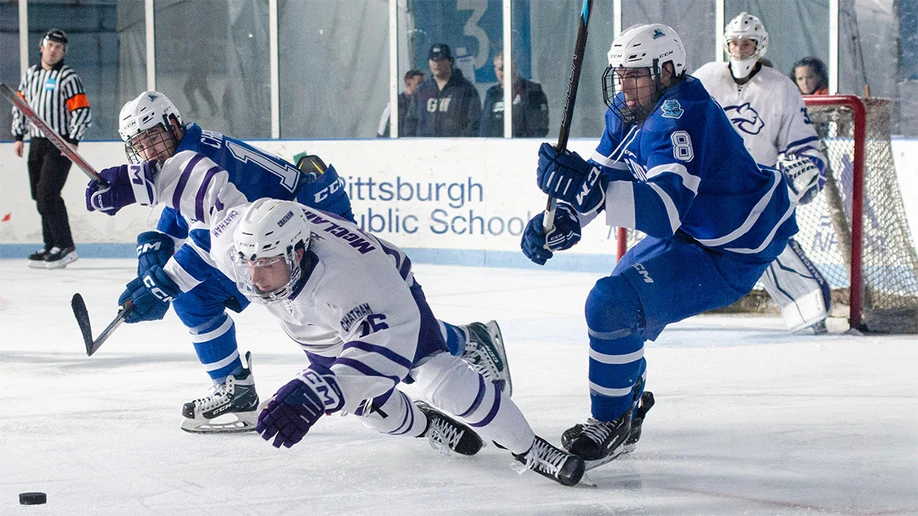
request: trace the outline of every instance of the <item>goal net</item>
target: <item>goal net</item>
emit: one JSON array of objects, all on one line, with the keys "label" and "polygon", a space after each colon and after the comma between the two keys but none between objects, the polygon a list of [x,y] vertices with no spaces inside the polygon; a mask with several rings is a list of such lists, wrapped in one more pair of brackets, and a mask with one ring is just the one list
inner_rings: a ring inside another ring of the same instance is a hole
[{"label": "goal net", "polygon": [[873,332],[894,333],[918,333],[918,260],[906,217],[893,158],[890,137],[890,100],[842,95],[805,97],[809,115],[821,139],[828,162],[829,173],[824,190],[814,201],[797,209],[797,220],[800,231],[796,238],[808,256],[826,278],[833,290],[833,302],[850,305],[850,322],[852,327]]}]

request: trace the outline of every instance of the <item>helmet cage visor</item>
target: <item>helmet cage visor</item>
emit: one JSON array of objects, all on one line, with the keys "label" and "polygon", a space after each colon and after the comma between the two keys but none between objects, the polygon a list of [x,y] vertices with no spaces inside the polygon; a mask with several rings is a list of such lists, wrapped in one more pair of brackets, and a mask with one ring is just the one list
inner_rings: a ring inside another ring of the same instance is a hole
[{"label": "helmet cage visor", "polygon": [[263,305],[283,300],[291,296],[302,274],[302,269],[293,247],[288,247],[284,254],[270,257],[247,257],[239,252],[233,253],[232,258],[236,281],[236,285],[240,292],[248,298]]},{"label": "helmet cage visor", "polygon": [[147,161],[161,164],[174,155],[178,145],[178,141],[172,131],[163,124],[158,124],[128,139],[125,143],[125,152],[129,161],[135,163]]},{"label": "helmet cage visor", "polygon": [[644,121],[653,110],[662,93],[659,61],[655,58],[651,67],[636,67],[632,68],[608,66],[602,76],[604,101],[614,114],[625,123],[638,123]]}]

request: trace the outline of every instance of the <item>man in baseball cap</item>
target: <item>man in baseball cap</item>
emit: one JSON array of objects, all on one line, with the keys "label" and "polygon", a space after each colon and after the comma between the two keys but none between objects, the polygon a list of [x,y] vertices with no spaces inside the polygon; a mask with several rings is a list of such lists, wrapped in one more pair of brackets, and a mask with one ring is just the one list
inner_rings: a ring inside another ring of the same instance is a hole
[{"label": "man in baseball cap", "polygon": [[454,60],[451,53],[450,47],[444,43],[436,43],[429,49],[428,59],[433,60],[447,60],[453,62]]}]

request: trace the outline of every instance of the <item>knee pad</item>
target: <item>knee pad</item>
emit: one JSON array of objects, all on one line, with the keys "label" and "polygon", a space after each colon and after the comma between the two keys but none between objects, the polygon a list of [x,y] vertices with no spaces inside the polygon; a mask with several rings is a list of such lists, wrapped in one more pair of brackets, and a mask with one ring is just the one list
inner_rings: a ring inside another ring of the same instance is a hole
[{"label": "knee pad", "polygon": [[433,406],[464,419],[473,426],[487,418],[489,413],[497,409],[500,403],[497,391],[492,383],[485,380],[460,359],[444,352],[438,354],[411,372],[423,398]]},{"label": "knee pad", "polygon": [[643,327],[644,321],[643,308],[635,290],[628,280],[620,274],[599,279],[589,294],[585,304],[585,317],[591,336],[606,339],[620,338],[637,332]]}]

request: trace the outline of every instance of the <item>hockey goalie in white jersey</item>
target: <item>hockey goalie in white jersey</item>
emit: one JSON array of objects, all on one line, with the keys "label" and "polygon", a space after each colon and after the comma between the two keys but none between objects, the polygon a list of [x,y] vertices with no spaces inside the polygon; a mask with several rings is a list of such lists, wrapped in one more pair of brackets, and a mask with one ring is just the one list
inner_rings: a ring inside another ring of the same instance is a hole
[{"label": "hockey goalie in white jersey", "polygon": [[[421,288],[414,279],[410,259],[392,244],[363,232],[352,223],[335,215],[289,201],[261,199],[229,209],[212,219],[210,256],[219,270],[235,281],[239,291],[253,302],[264,304],[279,321],[285,332],[306,352],[310,364],[260,407],[256,430],[277,447],[296,445],[323,415],[342,412],[358,415],[368,426],[387,434],[429,438],[436,446],[467,455],[476,454],[484,443],[475,432],[509,450],[520,464],[564,485],[575,485],[583,474],[584,462],[537,437],[513,401],[459,358],[451,355]],[[424,401],[415,403],[396,386],[403,381],[413,381]],[[442,413],[441,409],[465,421],[467,426]]]},{"label": "hockey goalie in white jersey", "polygon": [[[818,136],[807,114],[806,106],[796,85],[779,71],[758,62],[767,52],[768,34],[758,18],[744,12],[732,20],[725,29],[724,42],[729,61],[708,63],[693,73],[713,98],[720,104],[757,163],[778,168],[786,175],[793,197],[801,204],[809,203],[819,192],[824,184],[826,175],[826,159],[821,151]],[[805,254],[798,243],[791,238],[786,249],[768,269],[762,279],[765,288],[781,308],[785,323],[792,332],[811,327],[818,333],[825,331],[825,322],[832,302],[829,285]]]}]

